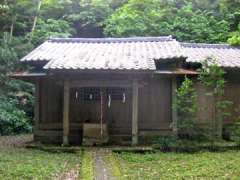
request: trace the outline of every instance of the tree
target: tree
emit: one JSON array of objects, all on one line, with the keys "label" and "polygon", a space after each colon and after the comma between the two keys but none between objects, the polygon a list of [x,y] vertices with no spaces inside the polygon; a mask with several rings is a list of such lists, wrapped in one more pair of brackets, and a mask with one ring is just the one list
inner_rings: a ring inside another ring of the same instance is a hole
[{"label": "tree", "polygon": [[196,120],[197,114],[196,116],[197,111],[196,100],[196,92],[193,86],[193,81],[186,77],[185,78],[181,85],[176,91],[176,99],[174,103],[173,104],[173,108],[177,111],[178,117],[177,123],[176,125],[178,134],[181,138],[181,136],[185,138],[192,138],[196,131],[195,130]]},{"label": "tree", "polygon": [[74,36],[83,37],[103,37],[103,32],[104,22],[107,17],[112,14],[114,9],[121,5],[124,1],[120,2],[112,0],[79,0],[77,1],[73,1],[70,7],[67,7],[70,9],[67,15],[66,14],[66,19],[71,22],[72,22],[76,30]]},{"label": "tree", "polygon": [[236,46],[240,45],[240,23],[239,23],[237,31],[231,33],[231,37],[228,39],[228,43],[232,45]]},{"label": "tree", "polygon": [[36,26],[39,14],[41,8],[42,0],[38,0],[37,3],[37,8],[34,16],[33,23],[30,34],[30,43]]},{"label": "tree", "polygon": [[213,103],[212,119],[208,120],[208,122],[211,122],[209,128],[210,126],[210,139],[212,143],[212,147],[215,140],[223,138],[222,137],[223,118],[229,114],[226,112],[226,108],[230,106],[232,102],[223,99],[225,84],[226,82],[224,78],[225,71],[217,64],[215,59],[213,57],[209,57],[202,63],[202,67],[199,71],[200,74],[199,77],[200,82],[208,89],[208,93],[205,94],[208,96],[212,99]]},{"label": "tree", "polygon": [[225,42],[228,37],[229,25],[227,21],[221,19],[221,20],[214,16],[209,12],[198,9],[199,10],[194,9],[192,3],[186,3],[178,8],[174,3],[168,3],[164,1],[156,0],[151,0],[149,3],[149,0],[130,0],[129,2],[121,7],[108,18],[105,23],[106,27],[105,27],[104,31],[107,36],[114,36],[118,37],[133,36],[153,36],[172,35],[181,41],[200,42]]},{"label": "tree", "polygon": [[[32,85],[19,81],[10,81],[8,74],[16,70],[19,66],[17,62],[18,58],[18,47],[14,47],[13,44],[16,46],[18,42],[13,39],[9,42],[9,34],[5,34],[2,42],[0,48],[0,107],[0,135],[12,134],[14,133],[29,132],[31,129],[31,123],[30,118],[32,113],[28,110],[27,112],[23,111],[28,109],[24,107],[32,107]],[[23,99],[23,98],[27,100],[27,105]],[[25,113],[28,112],[29,116]],[[26,88],[27,90],[23,90]],[[20,95],[16,95],[20,93]]]},{"label": "tree", "polygon": [[39,19],[34,33],[32,37],[32,42],[34,45],[38,45],[44,41],[50,38],[59,37],[70,37],[74,31],[74,30],[68,22],[64,20],[59,20],[51,19],[45,20]]}]

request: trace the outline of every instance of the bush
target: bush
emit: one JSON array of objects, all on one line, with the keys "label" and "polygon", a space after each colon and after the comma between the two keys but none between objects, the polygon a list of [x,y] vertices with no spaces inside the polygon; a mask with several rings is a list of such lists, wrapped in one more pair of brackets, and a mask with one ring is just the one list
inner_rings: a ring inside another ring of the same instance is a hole
[{"label": "bush", "polygon": [[13,134],[26,133],[31,131],[31,124],[29,119],[26,115],[24,111],[19,109],[15,101],[11,99],[7,99],[3,98],[0,97],[1,101],[0,106],[0,135],[6,135]]},{"label": "bush", "polygon": [[154,148],[164,152],[174,151],[179,152],[195,152],[200,150],[201,148],[200,144],[199,146],[200,141],[193,140],[183,139],[176,138],[176,136],[163,136],[159,137],[153,141],[153,146]]},{"label": "bush", "polygon": [[154,147],[155,148],[165,152],[168,151],[172,151],[177,145],[177,138],[174,136],[161,136],[159,137],[153,141]]},{"label": "bush", "polygon": [[231,129],[232,129],[231,132],[231,140],[235,142],[238,147],[240,147],[240,120],[237,120],[233,125]]},{"label": "bush", "polygon": [[200,150],[201,150],[201,148],[198,141],[193,140],[179,139],[177,142],[177,147],[175,149],[176,151],[181,152],[196,152]]},{"label": "bush", "polygon": [[222,134],[223,140],[230,141],[231,141],[231,137],[232,131],[233,126],[231,125],[227,125],[223,127],[223,136]]}]

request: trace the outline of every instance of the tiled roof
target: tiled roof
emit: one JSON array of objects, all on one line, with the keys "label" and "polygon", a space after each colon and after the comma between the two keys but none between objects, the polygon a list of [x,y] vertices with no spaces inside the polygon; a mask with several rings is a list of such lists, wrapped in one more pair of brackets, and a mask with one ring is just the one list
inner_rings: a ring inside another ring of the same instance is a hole
[{"label": "tiled roof", "polygon": [[186,62],[193,63],[200,63],[208,57],[212,57],[216,59],[216,61],[220,66],[224,67],[228,67],[232,68],[236,67],[240,68],[240,48],[238,47],[231,46],[226,44],[213,44],[193,43],[181,43],[181,44],[184,49],[185,53],[187,56]]},{"label": "tiled roof", "polygon": [[170,36],[165,36],[163,37],[146,37],[124,38],[63,38],[51,39],[45,42],[22,59],[20,61],[45,61],[49,62],[43,67],[46,69],[100,69],[105,70],[109,69],[116,70],[114,69],[125,70],[129,69],[136,70],[156,70],[154,59],[167,59],[180,58],[184,57],[181,45],[174,39]]},{"label": "tiled roof", "polygon": [[220,66],[227,67],[236,67],[240,68],[240,48],[224,44],[214,44],[192,43],[180,43],[170,36],[164,36],[162,37],[144,37],[122,38],[59,38],[51,39],[45,42],[23,58],[20,60],[25,62],[34,61],[42,61],[46,62],[45,69],[78,69],[82,70],[87,69],[114,70],[156,70],[155,61],[153,60],[174,59],[186,58],[186,62],[193,63],[200,63],[208,57],[214,57]]}]

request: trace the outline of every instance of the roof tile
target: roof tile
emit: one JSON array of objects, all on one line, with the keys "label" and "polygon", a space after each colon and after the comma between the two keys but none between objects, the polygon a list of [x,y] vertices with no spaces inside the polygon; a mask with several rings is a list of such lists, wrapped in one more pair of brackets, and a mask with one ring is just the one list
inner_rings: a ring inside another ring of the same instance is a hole
[{"label": "roof tile", "polygon": [[211,57],[215,58],[219,66],[226,67],[234,68],[236,67],[240,67],[240,48],[238,47],[231,46],[226,44],[213,44],[195,43],[181,43],[182,46],[187,56],[186,62],[193,63],[200,63],[206,59],[207,57]]},{"label": "roof tile", "polygon": [[240,48],[231,46],[226,44],[214,44],[192,43],[180,43],[178,42],[170,36],[165,36],[161,37],[144,37],[122,38],[57,38],[48,40],[20,60],[25,62],[32,61],[46,61],[45,69],[78,69],[82,70],[86,69],[119,70],[155,70],[156,68],[154,60],[171,59],[185,58],[188,63],[200,63],[208,57],[213,56],[219,65],[225,67],[240,67]]},{"label": "roof tile", "polygon": [[170,36],[162,37],[145,37],[123,38],[63,38],[51,39],[47,41],[34,50],[20,61],[49,61],[44,67],[46,69],[100,69],[105,70],[109,69],[130,70],[156,70],[154,59],[168,59],[184,57],[182,48],[178,42]]}]

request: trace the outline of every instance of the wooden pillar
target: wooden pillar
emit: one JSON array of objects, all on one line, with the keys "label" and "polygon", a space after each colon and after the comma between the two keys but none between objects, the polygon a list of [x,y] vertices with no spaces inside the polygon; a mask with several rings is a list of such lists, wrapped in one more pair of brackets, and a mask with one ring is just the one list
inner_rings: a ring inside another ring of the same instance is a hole
[{"label": "wooden pillar", "polygon": [[63,97],[64,95],[63,102],[63,145],[69,145],[69,101],[70,91],[69,82],[70,81],[66,80],[64,82],[64,92]]},{"label": "wooden pillar", "polygon": [[177,119],[178,119],[177,115],[177,111],[174,107],[173,109],[173,102],[174,102],[176,98],[177,82],[175,75],[173,78],[172,76],[172,84],[171,82],[172,90],[172,99],[171,97],[172,101],[172,129],[174,134],[177,135]]},{"label": "wooden pillar", "polygon": [[40,106],[40,84],[39,79],[35,84],[35,88],[34,99],[35,97],[34,106],[34,131],[38,130],[39,128],[39,118],[40,112],[39,114],[40,108],[39,110]]},{"label": "wooden pillar", "polygon": [[137,145],[138,143],[138,81],[136,80],[134,80],[132,86],[132,145]]}]

